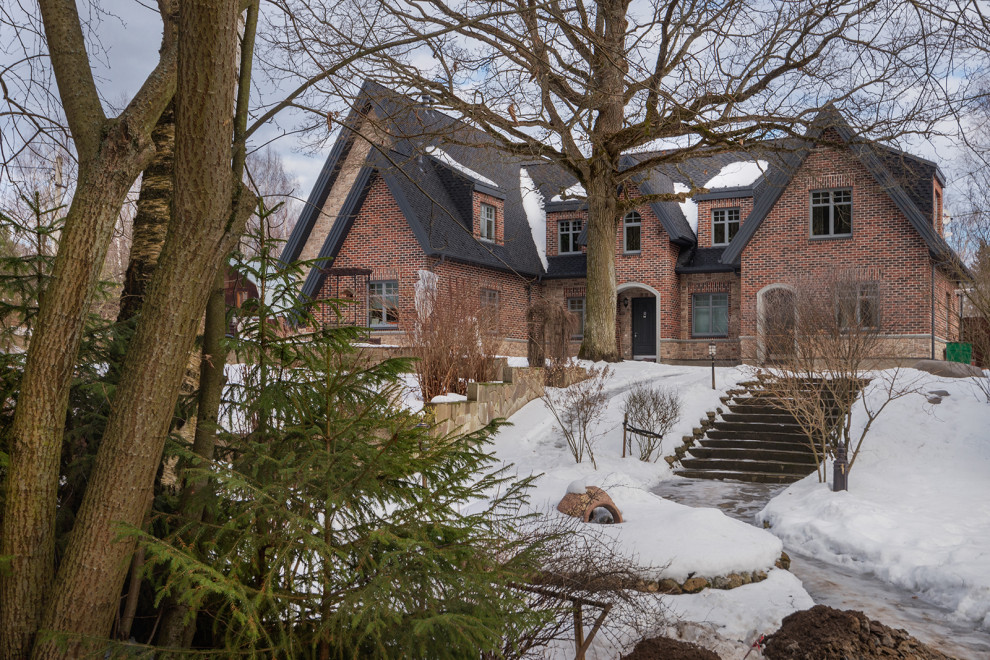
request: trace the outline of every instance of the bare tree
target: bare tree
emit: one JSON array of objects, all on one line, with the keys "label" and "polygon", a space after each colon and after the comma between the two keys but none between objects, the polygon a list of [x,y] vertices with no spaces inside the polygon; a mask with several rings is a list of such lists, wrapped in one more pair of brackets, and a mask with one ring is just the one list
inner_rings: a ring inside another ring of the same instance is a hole
[{"label": "bare tree", "polygon": [[[760,331],[765,361],[760,378],[763,390],[780,409],[792,416],[805,434],[814,453],[819,480],[825,482],[826,461],[841,452],[848,457],[848,469],[852,468],[873,422],[891,402],[919,391],[920,383],[896,366],[902,356],[895,340],[891,340],[882,305],[884,283],[867,278],[856,269],[838,272],[828,278],[803,278],[790,284],[783,295],[767,302]],[[867,420],[857,436],[852,423],[858,400]]]},{"label": "bare tree", "polygon": [[[397,0],[367,12],[366,2],[354,0],[347,21],[325,20],[324,6],[300,0],[280,0],[292,22],[284,29],[293,49],[282,70],[319,68],[344,43],[367,43],[401,34],[434,34],[426,45],[373,51],[355,71],[403,91],[420,93],[492,135],[503,150],[524,157],[554,160],[581,184],[560,194],[588,200],[587,322],[580,356],[592,359],[617,359],[614,256],[617,224],[626,212],[648,201],[681,200],[702,190],[700,180],[685,192],[659,191],[637,197],[636,187],[651,169],[675,165],[699,153],[745,149],[769,138],[801,135],[821,110],[834,103],[853,116],[861,133],[880,140],[915,132],[930,133],[947,110],[948,57],[955,44],[942,16],[915,11],[912,5],[872,1],[792,2],[632,2],[628,0],[529,1],[523,0],[448,2],[441,0]],[[325,108],[317,97],[309,97],[309,108]]]}]

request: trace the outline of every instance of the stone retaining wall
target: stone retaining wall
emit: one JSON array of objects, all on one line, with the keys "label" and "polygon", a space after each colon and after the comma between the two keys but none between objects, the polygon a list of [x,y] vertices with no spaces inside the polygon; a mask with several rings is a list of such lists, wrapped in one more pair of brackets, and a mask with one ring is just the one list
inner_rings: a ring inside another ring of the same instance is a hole
[{"label": "stone retaining wall", "polygon": [[[519,410],[529,402],[543,395],[544,369],[536,367],[513,367],[503,366],[503,382],[481,383],[468,383],[467,401],[426,404],[425,409],[431,411],[437,424],[437,433],[443,435],[454,432],[469,433],[482,428],[495,418],[507,418]],[[569,371],[568,386],[587,377],[584,369]]]}]

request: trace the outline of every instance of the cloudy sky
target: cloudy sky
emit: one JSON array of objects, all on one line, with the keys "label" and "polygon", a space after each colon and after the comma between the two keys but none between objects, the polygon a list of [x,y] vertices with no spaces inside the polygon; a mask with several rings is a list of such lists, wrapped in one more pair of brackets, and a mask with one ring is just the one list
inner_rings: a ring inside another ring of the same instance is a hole
[{"label": "cloudy sky", "polygon": [[[101,17],[95,25],[95,32],[107,52],[105,62],[94,58],[94,66],[99,88],[107,106],[121,107],[134,93],[154,66],[161,35],[161,23],[154,0],[115,0],[100,6],[114,14]],[[269,141],[282,157],[289,174],[298,180],[299,186],[295,193],[297,197],[306,198],[321,168],[324,156],[330,147],[329,143],[316,153],[312,153],[294,136],[278,137],[281,129],[270,125],[255,135],[254,143],[256,147]],[[934,160],[940,165],[951,181],[947,200],[951,205],[953,189],[951,185],[958,153],[952,141],[943,139],[933,141],[918,138],[898,145],[909,152]],[[279,122],[282,127],[291,128],[300,118],[284,114]],[[256,93],[269,99],[276,98],[276,91],[259,87]],[[263,84],[261,76],[256,76],[255,85]]]}]

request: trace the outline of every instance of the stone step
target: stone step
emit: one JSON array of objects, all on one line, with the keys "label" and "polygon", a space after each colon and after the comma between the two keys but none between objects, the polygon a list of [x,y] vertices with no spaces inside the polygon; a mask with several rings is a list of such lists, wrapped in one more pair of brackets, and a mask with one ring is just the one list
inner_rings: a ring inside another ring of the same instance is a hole
[{"label": "stone step", "polygon": [[797,481],[803,477],[796,475],[769,473],[694,470],[675,470],[674,475],[690,478],[738,481],[757,483],[767,483],[788,484]]},{"label": "stone step", "polygon": [[775,442],[782,442],[798,444],[808,444],[808,439],[806,435],[802,433],[785,431],[756,431],[746,428],[739,430],[733,429],[727,430],[717,429],[712,429],[707,432],[707,438],[719,440],[740,440],[758,442],[768,441]]},{"label": "stone step", "polygon": [[785,425],[798,425],[793,415],[783,414],[778,411],[755,413],[734,412],[723,413],[721,417],[721,422],[740,422],[749,424],[751,423]]},{"label": "stone step", "polygon": [[729,472],[755,472],[781,474],[789,474],[803,476],[814,470],[814,465],[806,463],[788,463],[773,461],[742,459],[731,460],[727,459],[691,458],[685,457],[680,462],[684,469]]},{"label": "stone step", "polygon": [[696,446],[715,449],[741,449],[745,450],[762,449],[771,451],[794,452],[806,453],[813,456],[811,448],[806,441],[800,443],[796,442],[781,442],[744,439],[720,439],[702,438]]},{"label": "stone step", "polygon": [[735,403],[730,401],[726,406],[730,412],[741,414],[751,414],[790,415],[784,409],[776,406],[768,402],[762,403]]},{"label": "stone step", "polygon": [[691,458],[739,460],[774,461],[785,463],[806,464],[815,465],[815,458],[811,451],[780,450],[767,448],[755,444],[750,447],[711,447],[703,446],[690,448],[689,453]]},{"label": "stone step", "polygon": [[759,436],[765,433],[785,433],[798,434],[802,433],[802,428],[795,421],[778,423],[758,422],[716,421],[713,426],[713,430],[724,432],[741,432],[748,433],[751,437],[755,436]]}]

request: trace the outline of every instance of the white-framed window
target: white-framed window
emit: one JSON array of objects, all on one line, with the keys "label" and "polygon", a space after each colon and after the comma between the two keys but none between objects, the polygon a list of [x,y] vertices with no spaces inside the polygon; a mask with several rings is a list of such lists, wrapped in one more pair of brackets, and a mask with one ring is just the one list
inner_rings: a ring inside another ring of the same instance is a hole
[{"label": "white-framed window", "polygon": [[837,323],[842,330],[849,330],[854,328],[865,329],[874,329],[880,327],[880,292],[879,281],[867,281],[851,284],[844,287],[838,292],[836,304]]},{"label": "white-framed window", "polygon": [[489,241],[496,241],[496,206],[485,203],[480,203],[480,238]]},{"label": "white-framed window", "polygon": [[558,222],[559,242],[559,254],[578,253],[581,251],[577,241],[583,229],[583,221],[580,219],[571,219],[569,220],[562,220]]},{"label": "white-framed window", "polygon": [[842,189],[838,190],[811,191],[811,237],[849,236],[852,232],[851,222],[852,218],[852,189]]},{"label": "white-framed window", "polygon": [[626,253],[638,253],[641,249],[641,231],[642,219],[639,213],[635,211],[631,211],[623,218],[623,251]]},{"label": "white-framed window", "polygon": [[722,292],[720,293],[696,293],[692,295],[692,337],[728,337],[728,326],[729,308],[728,293]]},{"label": "white-framed window", "polygon": [[377,281],[369,282],[368,287],[369,315],[368,323],[371,328],[394,327],[398,321],[398,282],[393,280],[387,281]]},{"label": "white-framed window", "polygon": [[734,237],[738,231],[740,226],[740,209],[736,208],[721,208],[712,210],[712,242],[713,246],[721,246],[728,245]]},{"label": "white-framed window", "polygon": [[577,328],[572,338],[583,338],[585,323],[585,297],[573,297],[567,299],[567,308],[570,313],[574,314],[577,320]]}]

